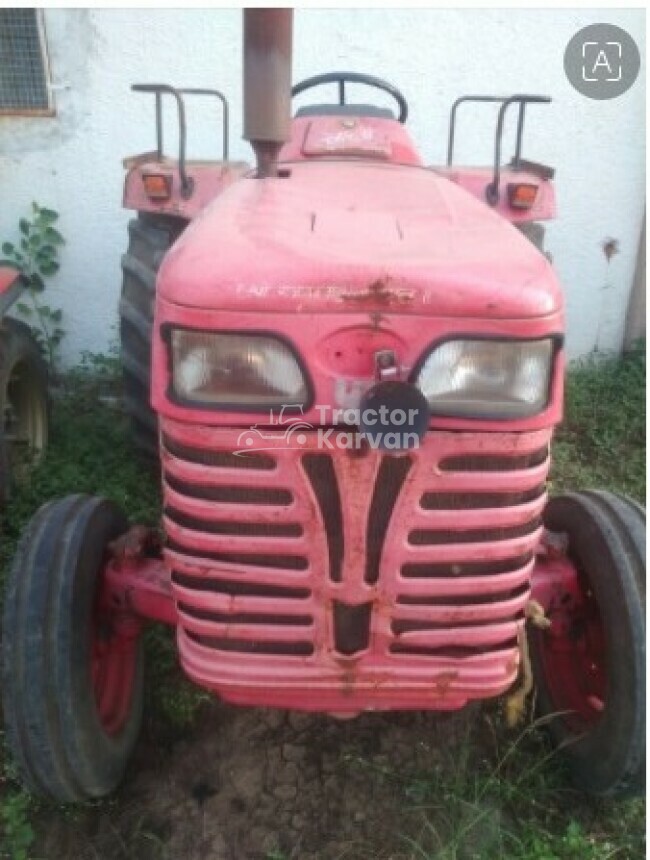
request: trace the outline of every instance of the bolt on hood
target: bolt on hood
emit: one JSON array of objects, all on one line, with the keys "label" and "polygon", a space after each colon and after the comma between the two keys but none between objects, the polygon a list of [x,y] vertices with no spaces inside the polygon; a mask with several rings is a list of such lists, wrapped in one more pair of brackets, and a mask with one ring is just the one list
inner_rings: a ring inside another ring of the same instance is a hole
[{"label": "bolt on hood", "polygon": [[467,318],[511,319],[547,316],[562,310],[561,290],[549,262],[511,224],[457,186],[427,168],[334,160],[285,164],[288,175],[264,179],[244,178],[232,185],[193,222],[166,257],[159,275],[159,295],[177,305],[206,309],[273,311],[349,311],[390,309],[404,313]]}]

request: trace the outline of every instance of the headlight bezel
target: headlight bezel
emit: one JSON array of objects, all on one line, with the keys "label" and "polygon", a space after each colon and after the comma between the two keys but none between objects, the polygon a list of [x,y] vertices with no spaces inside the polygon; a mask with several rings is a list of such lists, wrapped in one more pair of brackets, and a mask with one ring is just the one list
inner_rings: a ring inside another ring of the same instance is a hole
[{"label": "headlight bezel", "polygon": [[446,420],[455,419],[462,422],[488,422],[511,423],[534,420],[545,413],[552,405],[553,392],[556,376],[557,360],[564,344],[564,335],[560,333],[547,333],[531,337],[517,337],[500,334],[490,334],[471,332],[452,332],[431,342],[418,359],[409,376],[409,382],[419,387],[418,381],[425,364],[435,351],[447,343],[459,341],[490,342],[501,344],[529,344],[550,341],[551,345],[547,386],[543,406],[533,412],[515,416],[487,410],[478,412],[464,411],[460,413],[451,409],[431,410],[430,414],[431,420],[441,419]]},{"label": "headlight bezel", "polygon": [[[205,326],[195,326],[177,322],[165,321],[160,324],[159,329],[166,355],[167,376],[166,397],[171,404],[187,410],[221,413],[266,414],[282,405],[279,400],[276,404],[267,403],[214,402],[189,398],[177,393],[174,387],[174,362],[172,336],[173,331],[185,331],[202,335],[233,335],[243,337],[262,337],[277,341],[285,347],[295,361],[303,378],[306,396],[301,403],[292,401],[291,405],[300,406],[305,414],[315,406],[315,386],[306,362],[295,343],[283,332],[261,328],[239,328],[217,329]],[[452,409],[431,411],[430,424],[434,426],[438,419],[446,426],[450,420],[456,420],[465,426],[481,422],[493,422],[503,424],[527,423],[537,421],[553,406],[553,397],[557,382],[557,369],[558,359],[564,345],[564,336],[561,332],[548,333],[527,337],[480,333],[464,330],[446,333],[430,342],[417,359],[408,377],[410,383],[417,385],[419,376],[426,362],[436,350],[448,342],[465,341],[523,344],[549,340],[551,344],[548,378],[543,406],[535,412],[519,416],[505,415],[495,412],[484,411],[460,414]]]},{"label": "headlight bezel", "polygon": [[291,401],[290,405],[299,406],[306,412],[313,407],[315,396],[314,384],[305,362],[295,344],[284,334],[275,330],[255,328],[221,329],[194,326],[175,322],[165,322],[160,325],[160,334],[165,347],[168,378],[166,396],[171,403],[186,409],[225,413],[266,414],[288,403],[278,401],[277,403],[245,403],[234,401],[216,402],[185,397],[176,391],[174,385],[174,351],[171,337],[175,331],[183,331],[199,335],[221,335],[245,337],[259,337],[277,341],[285,347],[296,362],[304,381],[306,396],[302,402]]}]

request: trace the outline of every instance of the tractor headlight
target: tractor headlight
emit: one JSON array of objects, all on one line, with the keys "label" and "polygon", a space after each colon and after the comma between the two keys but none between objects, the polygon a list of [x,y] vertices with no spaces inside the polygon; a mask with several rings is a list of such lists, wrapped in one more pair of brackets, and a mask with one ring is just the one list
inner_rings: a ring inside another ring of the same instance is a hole
[{"label": "tractor headlight", "polygon": [[288,404],[305,405],[308,399],[308,384],[294,351],[283,341],[271,336],[255,334],[213,333],[172,328],[171,337],[173,391],[177,398],[199,405],[252,409]]},{"label": "tractor headlight", "polygon": [[420,368],[416,381],[417,385],[427,398],[432,414],[459,417],[506,419],[530,416],[541,412],[547,404],[553,353],[553,340],[549,338],[537,341],[457,340],[446,341],[433,349]]}]

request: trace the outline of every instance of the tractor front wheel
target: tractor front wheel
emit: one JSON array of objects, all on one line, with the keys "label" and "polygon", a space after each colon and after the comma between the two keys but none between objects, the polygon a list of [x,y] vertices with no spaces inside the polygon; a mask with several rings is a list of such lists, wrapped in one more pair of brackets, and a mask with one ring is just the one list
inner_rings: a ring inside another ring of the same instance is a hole
[{"label": "tractor front wheel", "polygon": [[101,576],[109,543],[129,528],[120,510],[109,500],[76,494],[47,504],[35,514],[22,536],[6,585],[2,642],[3,660],[2,691],[7,741],[23,783],[30,791],[61,801],[79,801],[100,797],[112,791],[119,783],[136,740],[141,723],[143,694],[143,654],[138,622],[111,609],[102,599]]},{"label": "tractor front wheel", "polygon": [[553,497],[543,515],[547,530],[567,536],[567,553],[575,572],[570,589],[547,609],[551,628],[531,631],[531,659],[537,685],[539,710],[547,718],[552,738],[566,759],[575,784],[587,793],[612,797],[634,796],[644,792],[645,776],[645,511],[630,499],[610,492],[590,491]]}]

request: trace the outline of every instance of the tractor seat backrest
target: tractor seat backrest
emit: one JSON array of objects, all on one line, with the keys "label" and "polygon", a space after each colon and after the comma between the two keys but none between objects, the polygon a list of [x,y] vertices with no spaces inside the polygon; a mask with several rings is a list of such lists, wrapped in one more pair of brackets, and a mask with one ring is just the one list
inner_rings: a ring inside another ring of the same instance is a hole
[{"label": "tractor seat backrest", "polygon": [[396,115],[389,109],[367,104],[347,104],[343,105],[321,104],[303,106],[297,110],[295,117],[324,116],[343,116],[366,117],[374,117],[394,120]]}]

